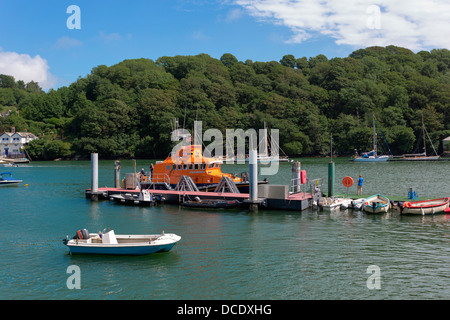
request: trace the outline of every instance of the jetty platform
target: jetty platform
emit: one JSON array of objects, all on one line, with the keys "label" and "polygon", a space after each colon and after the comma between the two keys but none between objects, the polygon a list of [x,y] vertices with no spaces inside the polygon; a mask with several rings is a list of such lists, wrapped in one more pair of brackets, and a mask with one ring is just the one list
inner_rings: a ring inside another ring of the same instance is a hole
[{"label": "jetty platform", "polygon": [[[179,204],[185,201],[193,200],[196,196],[202,199],[211,199],[238,200],[249,205],[254,204],[255,203],[249,200],[250,196],[248,193],[215,192],[193,191],[186,191],[150,189],[149,190],[153,196],[160,196],[164,198],[164,203],[175,204]],[[291,193],[284,197],[258,197],[257,203],[260,208],[265,209],[288,210],[302,211],[311,206],[312,196],[310,193],[299,192],[297,193]],[[108,199],[113,195],[118,194],[137,194],[141,191],[138,189],[127,189],[119,188],[106,187],[102,188],[98,188],[98,192],[92,192],[92,189],[87,189],[85,193],[87,199],[93,199],[97,200]]]},{"label": "jetty platform", "polygon": [[93,200],[110,199],[113,195],[122,194],[126,194],[135,195],[140,193],[142,189],[146,189],[155,197],[163,199],[164,203],[169,203],[178,205],[186,201],[194,200],[197,197],[203,200],[237,200],[241,202],[243,206],[253,210],[260,208],[264,209],[287,210],[302,211],[312,206],[313,200],[313,196],[311,193],[301,192],[301,184],[306,182],[306,171],[300,169],[300,163],[296,161],[293,165],[292,193],[289,185],[281,185],[269,184],[266,180],[258,181],[257,166],[257,153],[256,149],[250,151],[249,169],[248,190],[239,190],[233,180],[226,176],[222,176],[213,192],[199,190],[195,183],[189,175],[183,175],[179,180],[174,188],[168,182],[153,182],[149,184],[142,183],[136,173],[127,174],[121,185],[120,182],[120,166],[116,160],[114,171],[115,183],[113,188],[106,187],[102,188],[98,188],[98,153],[91,154],[91,188],[86,190],[86,198]]}]

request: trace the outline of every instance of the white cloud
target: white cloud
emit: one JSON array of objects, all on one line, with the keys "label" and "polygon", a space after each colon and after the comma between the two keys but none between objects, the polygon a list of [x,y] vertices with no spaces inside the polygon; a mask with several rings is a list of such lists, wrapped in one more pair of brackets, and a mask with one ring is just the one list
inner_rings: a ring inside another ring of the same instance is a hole
[{"label": "white cloud", "polygon": [[68,36],[64,36],[60,38],[59,38],[56,43],[54,47],[57,49],[66,49],[74,47],[77,47],[82,45],[82,42],[79,40],[74,38],[66,37]]},{"label": "white cloud", "polygon": [[[343,44],[363,47],[376,45],[385,46],[393,44],[415,50],[420,50],[430,48],[450,48],[450,38],[447,33],[450,28],[450,2],[445,0],[316,0],[235,0],[234,4],[242,6],[251,15],[263,21],[288,27],[292,33],[292,37],[286,43],[300,43],[312,37],[323,35],[333,38],[337,44]],[[368,8],[375,6],[380,9],[379,13]]]},{"label": "white cloud", "polygon": [[0,51],[0,74],[12,75],[16,81],[21,80],[27,83],[31,81],[38,82],[41,87],[45,90],[52,88],[57,83],[57,78],[49,72],[49,67],[47,61],[38,55],[32,57],[27,54],[21,54],[14,52],[6,52]]},{"label": "white cloud", "polygon": [[244,14],[243,10],[238,8],[233,8],[235,9],[230,10],[227,14],[225,18],[225,20],[227,23],[231,23],[231,22],[239,20],[243,15]]},{"label": "white cloud", "polygon": [[194,31],[191,35],[191,38],[195,40],[204,41],[206,41],[210,39],[211,38],[207,35],[201,30],[196,30],[198,31]]},{"label": "white cloud", "polygon": [[100,37],[105,43],[109,43],[118,41],[122,40],[122,36],[119,33],[115,32],[107,34],[102,31],[99,32]]}]

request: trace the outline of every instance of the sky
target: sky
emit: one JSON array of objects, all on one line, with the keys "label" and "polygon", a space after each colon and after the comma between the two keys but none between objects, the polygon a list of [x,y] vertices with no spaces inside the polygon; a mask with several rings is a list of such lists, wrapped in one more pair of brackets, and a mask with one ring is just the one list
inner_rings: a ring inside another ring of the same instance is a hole
[{"label": "sky", "polygon": [[126,59],[145,58],[156,60],[161,56],[194,55],[205,53],[218,59],[225,53],[231,53],[240,61],[279,61],[284,55],[291,54],[298,58],[304,57],[308,58],[323,54],[329,58],[346,57],[355,50],[372,46],[394,45],[410,49],[415,52],[443,48],[450,49],[450,1],[446,0],[215,0],[133,0],[126,1],[104,0],[87,1],[83,0],[30,0],[14,1],[0,0],[0,73],[14,76],[16,80],[35,81],[45,90],[69,85],[80,77],[85,77],[98,65],[114,65]]}]

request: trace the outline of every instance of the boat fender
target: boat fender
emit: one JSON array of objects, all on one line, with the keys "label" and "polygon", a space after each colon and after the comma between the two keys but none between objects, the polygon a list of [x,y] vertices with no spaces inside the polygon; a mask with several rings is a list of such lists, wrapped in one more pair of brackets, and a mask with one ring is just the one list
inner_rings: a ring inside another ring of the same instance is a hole
[{"label": "boat fender", "polygon": [[301,184],[306,184],[307,180],[307,175],[306,170],[301,170],[301,177],[300,181],[301,179]]}]

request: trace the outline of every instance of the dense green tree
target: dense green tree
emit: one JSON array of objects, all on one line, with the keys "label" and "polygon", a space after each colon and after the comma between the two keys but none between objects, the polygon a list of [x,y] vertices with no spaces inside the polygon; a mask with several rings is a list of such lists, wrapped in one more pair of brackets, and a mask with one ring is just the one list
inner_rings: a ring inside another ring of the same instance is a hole
[{"label": "dense green tree", "polygon": [[34,156],[41,159],[74,155],[88,156],[92,152],[99,152],[102,157],[164,157],[170,152],[173,142],[170,135],[174,119],[178,119],[183,127],[191,129],[195,120],[202,120],[204,131],[210,128],[218,128],[225,134],[225,129],[240,128],[262,128],[265,122],[270,128],[280,129],[280,148],[291,155],[328,155],[332,133],[334,150],[339,154],[351,154],[355,149],[366,151],[372,149],[372,114],[376,115],[377,125],[394,154],[411,153],[421,140],[422,114],[428,134],[436,146],[450,131],[450,50],[437,49],[415,53],[408,49],[394,46],[374,47],[356,50],[347,57],[329,59],[322,54],[309,58],[297,58],[292,54],[286,54],[278,61],[240,61],[230,53],[224,53],[218,60],[206,54],[191,56],[162,56],[155,61],[143,58],[125,60],[112,66],[100,65],[92,69],[91,73],[67,86],[45,92],[34,82],[16,81],[11,75],[0,75],[0,111],[4,113],[11,108],[12,113],[6,117],[0,117],[0,129],[7,130],[14,126],[19,130],[26,129],[46,139],[30,146]]},{"label": "dense green tree", "polygon": [[238,59],[233,55],[229,53],[226,53],[221,56],[220,61],[227,67],[231,67],[237,64],[238,63]]},{"label": "dense green tree", "polygon": [[11,88],[11,89],[16,87],[16,83],[14,77],[9,75],[1,74],[0,75],[0,88]]},{"label": "dense green tree", "polygon": [[281,65],[286,66],[284,67],[294,68],[296,65],[296,60],[294,56],[295,55],[285,55],[280,61]]}]

